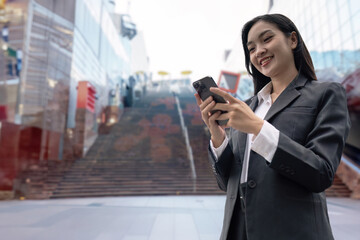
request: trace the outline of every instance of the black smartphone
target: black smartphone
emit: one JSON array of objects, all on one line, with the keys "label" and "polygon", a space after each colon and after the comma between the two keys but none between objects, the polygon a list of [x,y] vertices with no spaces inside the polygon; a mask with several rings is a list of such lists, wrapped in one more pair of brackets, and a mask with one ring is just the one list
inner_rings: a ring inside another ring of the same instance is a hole
[{"label": "black smartphone", "polygon": [[[209,97],[212,96],[215,102],[218,103],[227,103],[225,99],[222,97],[210,91],[210,87],[218,87],[212,77],[211,77],[208,76],[201,79],[194,82],[193,81],[193,86],[195,90],[196,90],[200,97],[203,101]],[[220,120],[216,122],[220,125],[224,125],[226,124],[228,120]],[[222,111],[222,113],[227,113],[223,111]]]}]

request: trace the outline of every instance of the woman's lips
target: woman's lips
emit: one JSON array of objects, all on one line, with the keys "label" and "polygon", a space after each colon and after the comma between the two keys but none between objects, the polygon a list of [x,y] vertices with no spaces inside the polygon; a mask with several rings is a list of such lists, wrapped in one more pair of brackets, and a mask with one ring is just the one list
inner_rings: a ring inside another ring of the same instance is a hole
[{"label": "woman's lips", "polygon": [[261,66],[265,66],[270,62],[273,57],[271,56],[267,57],[266,57],[260,60],[260,64]]}]

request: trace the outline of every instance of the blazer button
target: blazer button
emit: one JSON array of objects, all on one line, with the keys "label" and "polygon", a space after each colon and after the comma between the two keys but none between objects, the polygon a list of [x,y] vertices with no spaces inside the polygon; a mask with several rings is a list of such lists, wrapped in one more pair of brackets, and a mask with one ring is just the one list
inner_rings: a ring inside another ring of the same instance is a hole
[{"label": "blazer button", "polygon": [[253,189],[254,188],[255,188],[257,184],[256,183],[254,180],[249,180],[248,182],[248,186]]}]

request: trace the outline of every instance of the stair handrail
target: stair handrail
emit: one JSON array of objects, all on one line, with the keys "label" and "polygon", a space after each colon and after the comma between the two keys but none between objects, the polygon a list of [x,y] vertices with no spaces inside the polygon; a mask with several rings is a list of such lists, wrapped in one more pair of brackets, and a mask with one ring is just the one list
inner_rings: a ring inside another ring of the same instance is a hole
[{"label": "stair handrail", "polygon": [[[189,139],[188,131],[184,121],[182,110],[181,108],[179,99],[177,95],[175,95],[175,99],[179,116],[182,130],[185,140],[188,156],[190,162],[190,166],[192,175],[192,179],[194,180],[197,178],[195,166],[194,161],[193,154]],[[195,183],[194,186],[195,188]]]}]

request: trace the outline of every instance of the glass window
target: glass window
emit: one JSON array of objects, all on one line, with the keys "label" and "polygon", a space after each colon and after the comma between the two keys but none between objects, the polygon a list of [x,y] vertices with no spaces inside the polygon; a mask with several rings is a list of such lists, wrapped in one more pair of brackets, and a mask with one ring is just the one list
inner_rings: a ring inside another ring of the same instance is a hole
[{"label": "glass window", "polygon": [[312,0],[304,0],[305,4],[306,9],[307,8],[310,8],[311,6],[311,4]]},{"label": "glass window", "polygon": [[326,10],[326,6],[322,5],[321,5],[320,9],[317,14],[318,14],[320,19],[320,23],[323,24],[327,22],[328,20],[328,12]]},{"label": "glass window", "polygon": [[305,25],[306,30],[306,34],[308,37],[309,38],[313,38],[314,36],[313,26],[311,18],[308,18],[308,21],[306,23],[306,27]]},{"label": "glass window", "polygon": [[349,44],[345,45],[343,49],[345,49],[354,50],[355,48],[352,37],[352,34],[350,22],[348,22],[342,26],[341,31],[343,37],[342,38],[344,42],[349,42]]},{"label": "glass window", "polygon": [[80,26],[82,25],[83,19],[84,10],[84,6],[82,1],[76,1],[76,5],[75,20],[75,25],[79,27]]},{"label": "glass window", "polygon": [[338,6],[340,7],[344,5],[347,5],[348,4],[348,0],[337,0],[338,2]]},{"label": "glass window", "polygon": [[331,68],[335,66],[334,58],[333,58],[332,54],[329,54],[332,52],[328,51],[326,55],[324,55],[326,63],[328,68]]},{"label": "glass window", "polygon": [[349,0],[350,7],[351,11],[352,16],[353,15],[360,12],[360,1],[358,0]]},{"label": "glass window", "polygon": [[322,50],[324,51],[328,51],[332,49],[332,45],[331,38],[327,37],[325,37],[324,39],[323,37]]},{"label": "glass window", "polygon": [[313,62],[315,68],[318,69],[319,69],[318,62],[318,52],[314,51],[310,51],[311,58]]},{"label": "glass window", "polygon": [[297,11],[296,5],[295,7],[289,8],[289,15],[290,19],[294,22],[296,17],[297,17],[297,13],[296,9]]},{"label": "glass window", "polygon": [[330,31],[331,30],[330,32],[333,33],[337,31],[338,31],[339,27],[339,23],[338,16],[337,14],[330,14],[328,21],[329,20]]},{"label": "glass window", "polygon": [[316,31],[313,38],[313,43],[314,45],[316,50],[321,52],[322,50],[322,36],[320,36],[320,33]]},{"label": "glass window", "polygon": [[87,0],[88,4],[90,7],[93,13],[96,17],[95,17],[98,21],[100,18],[100,17],[102,6],[102,1],[94,0]]},{"label": "glass window", "polygon": [[328,1],[327,2],[328,12],[330,16],[330,17],[334,16],[337,10],[337,5],[336,0],[330,0]]},{"label": "glass window", "polygon": [[347,22],[349,18],[350,14],[349,10],[348,5],[341,5],[340,8],[339,12],[340,22],[341,25]]},{"label": "glass window", "polygon": [[320,9],[325,9],[327,2],[327,0],[318,0],[319,5]]},{"label": "glass window", "polygon": [[333,49],[338,50],[340,49],[341,42],[341,38],[340,33],[339,31],[336,32],[331,34],[330,36],[332,39],[333,45]]},{"label": "glass window", "polygon": [[318,2],[316,1],[311,1],[308,6],[308,9],[307,9],[310,13],[313,19],[314,18],[318,16],[317,14],[313,14],[318,12]]},{"label": "glass window", "polygon": [[306,27],[308,27],[312,25],[312,19],[311,12],[309,11],[305,11],[305,17],[306,23]]},{"label": "glass window", "polygon": [[357,14],[353,15],[351,19],[352,23],[353,31],[354,29],[354,34],[359,33],[360,31],[360,10]]},{"label": "glass window", "polygon": [[305,43],[306,44],[308,49],[310,50],[308,51],[315,51],[317,50],[315,45],[314,38],[315,37],[310,37],[312,38],[307,39]]},{"label": "glass window", "polygon": [[329,22],[326,22],[322,24],[319,30],[320,33],[322,37],[323,41],[325,41],[329,38],[330,34],[330,29]]},{"label": "glass window", "polygon": [[327,58],[326,57],[326,52],[322,52],[322,57],[321,55],[323,63],[323,68],[327,68],[331,67],[331,66]]},{"label": "glass window", "polygon": [[316,14],[315,14],[312,22],[313,24],[312,23],[312,28],[315,29],[316,32],[318,32],[321,25],[320,18],[320,16]]},{"label": "glass window", "polygon": [[299,21],[299,25],[298,28],[303,37],[305,37],[305,19],[303,15],[302,14],[299,18],[298,23]]},{"label": "glass window", "polygon": [[360,33],[359,31],[356,35],[355,33],[355,39],[356,49],[359,50],[360,50]]},{"label": "glass window", "polygon": [[341,59],[337,56],[339,56],[339,51],[333,51],[335,50],[327,52],[326,56],[330,61],[331,65],[329,65],[336,68],[341,65],[339,60]]},{"label": "glass window", "polygon": [[325,54],[321,53],[320,53],[318,57],[318,63],[319,69],[322,69],[327,68],[325,60]]},{"label": "glass window", "polygon": [[356,56],[355,51],[351,50],[352,51],[345,51],[343,52],[344,60],[344,68],[345,72],[347,72],[351,71],[355,68],[357,60],[356,61]]}]

